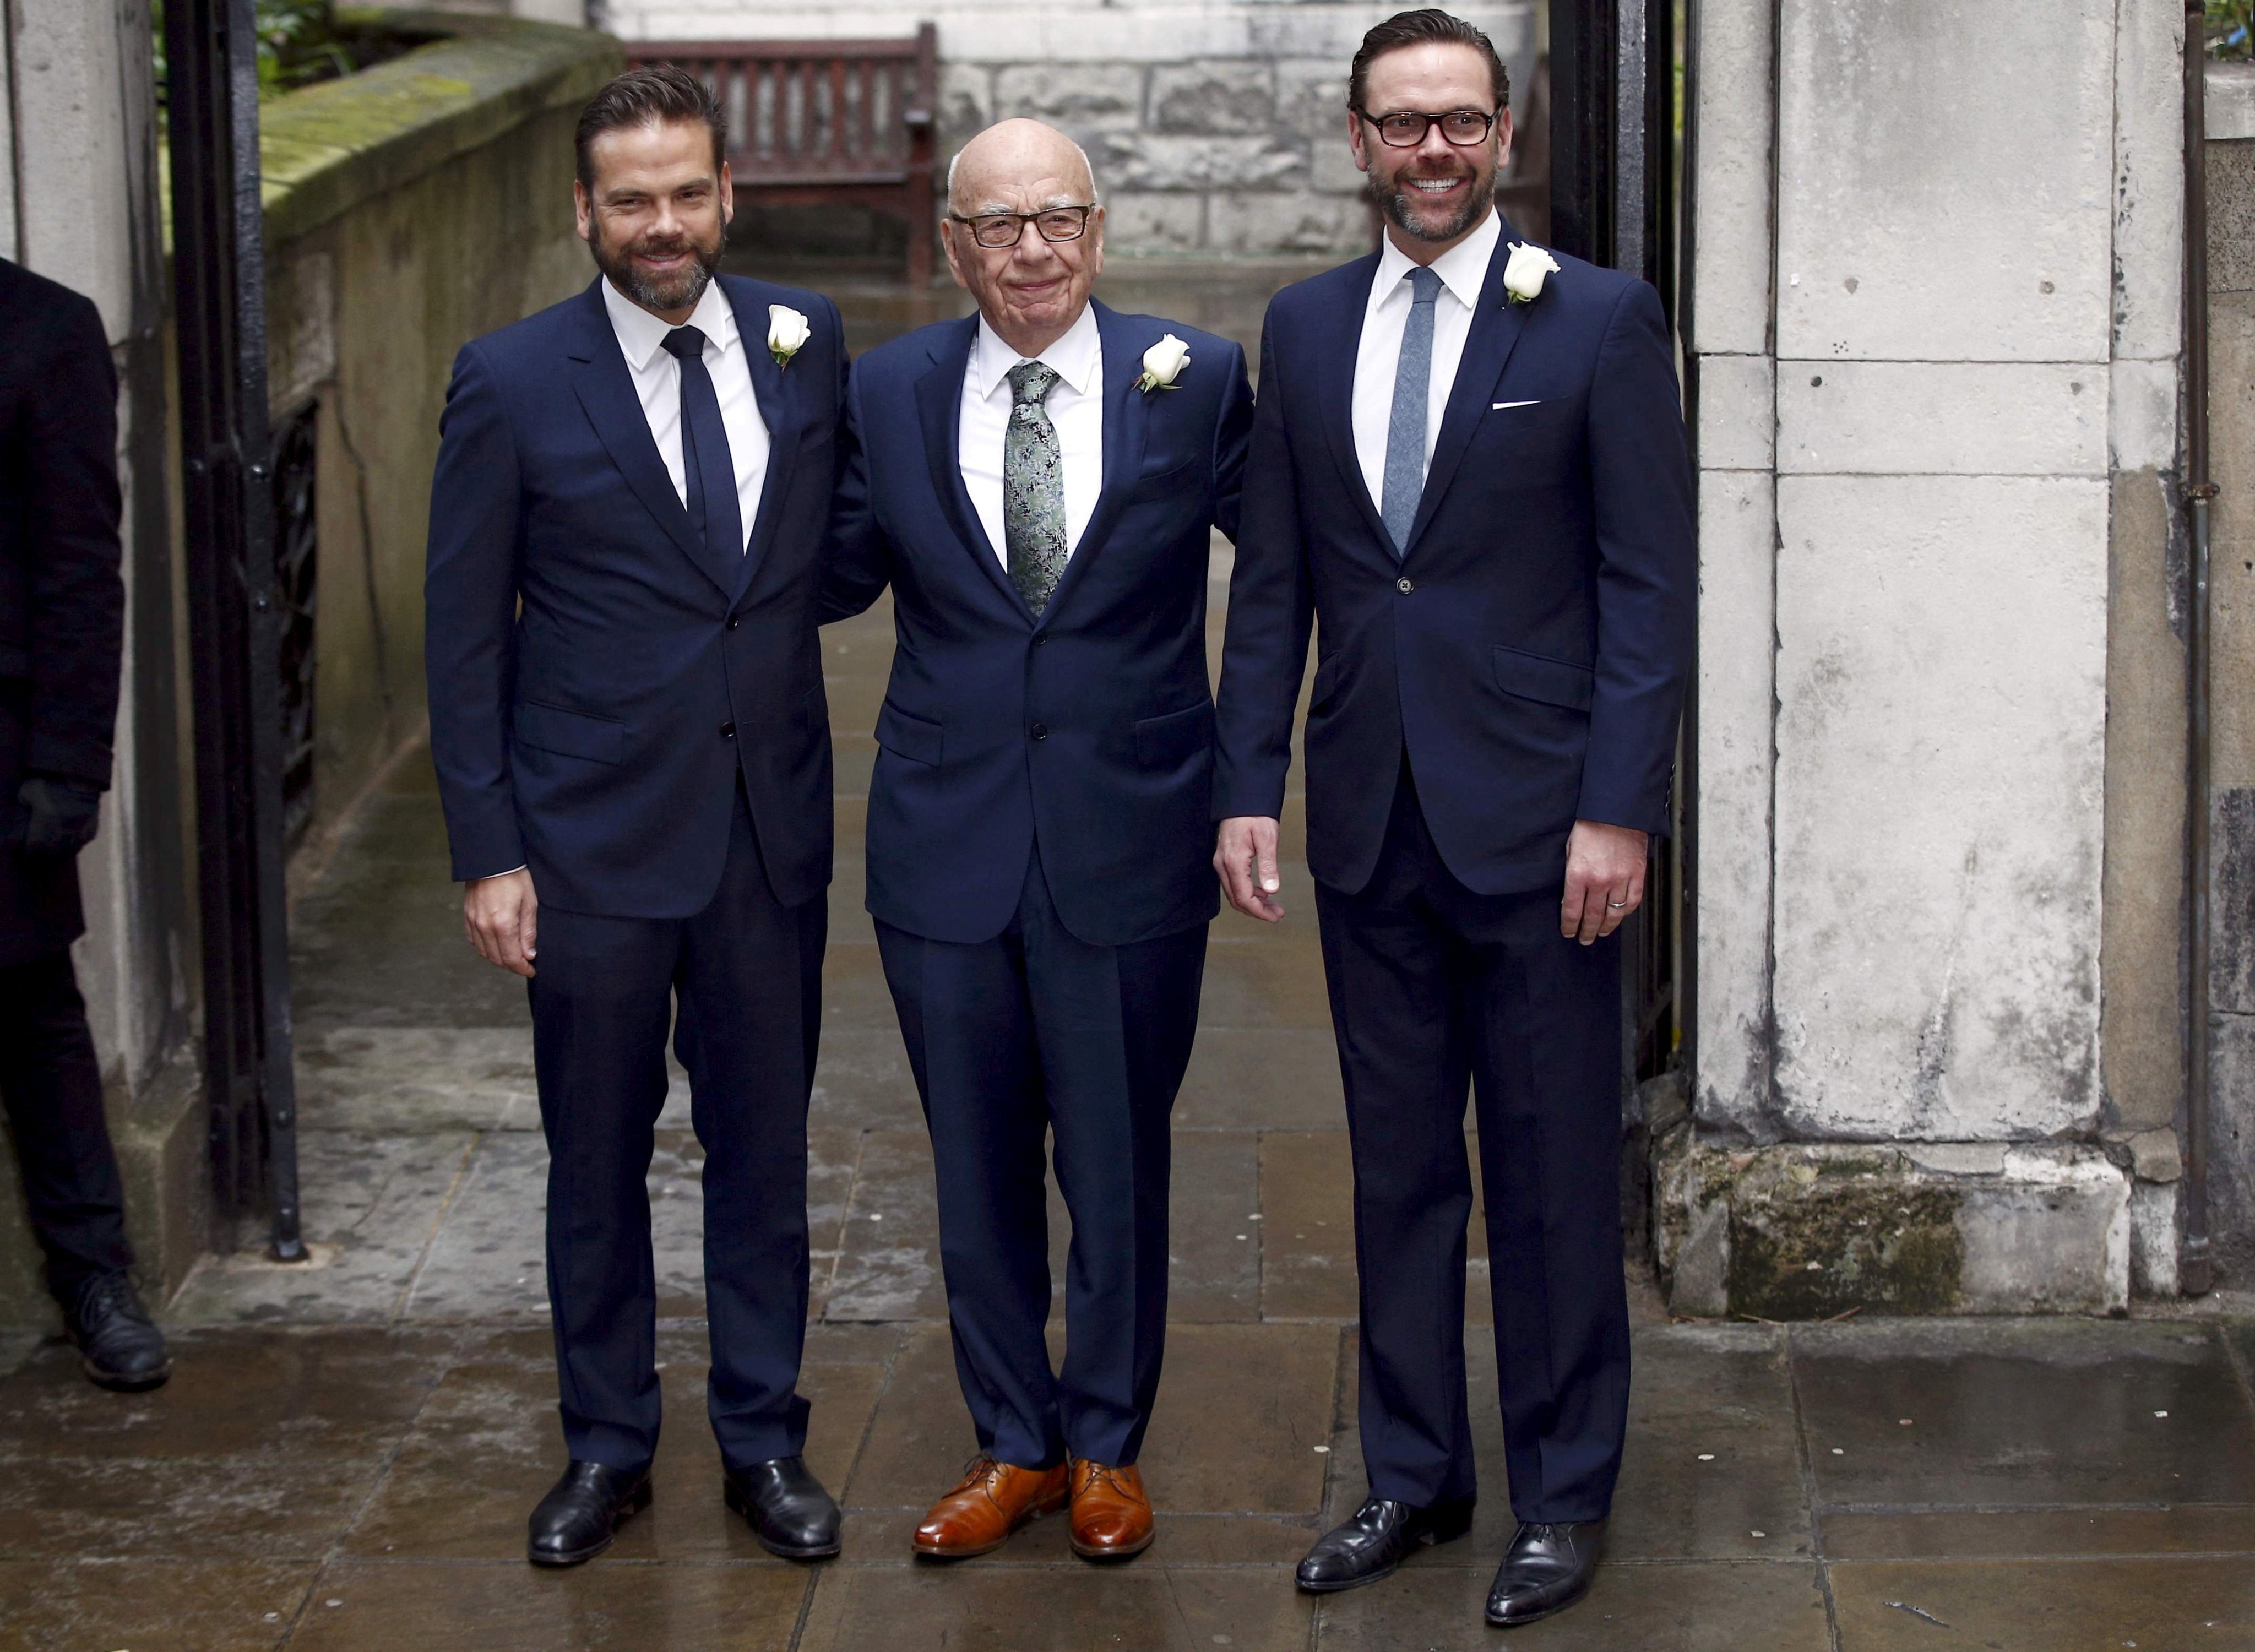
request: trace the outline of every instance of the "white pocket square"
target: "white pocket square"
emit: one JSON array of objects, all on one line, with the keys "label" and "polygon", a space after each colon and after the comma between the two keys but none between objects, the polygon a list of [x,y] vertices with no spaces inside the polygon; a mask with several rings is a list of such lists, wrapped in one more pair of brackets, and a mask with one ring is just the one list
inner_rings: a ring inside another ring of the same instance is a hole
[{"label": "white pocket square", "polygon": [[1492,404],[1491,411],[1501,411],[1514,408],[1540,404],[1539,399],[1534,400],[1521,400],[1500,402]]}]

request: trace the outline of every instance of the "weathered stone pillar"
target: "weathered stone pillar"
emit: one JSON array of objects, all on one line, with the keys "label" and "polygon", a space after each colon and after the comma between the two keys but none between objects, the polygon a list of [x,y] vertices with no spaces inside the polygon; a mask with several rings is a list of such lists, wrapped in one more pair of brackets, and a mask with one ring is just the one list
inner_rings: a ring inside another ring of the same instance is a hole
[{"label": "weathered stone pillar", "polygon": [[[1697,733],[1697,1023],[1690,1116],[1658,1146],[1655,1238],[1678,1310],[1802,1318],[1864,1306],[1927,1311],[2121,1308],[2132,1288],[2132,1161],[2160,1175],[2174,1165],[2166,1101],[2181,1089],[2173,1051],[2182,735],[2181,656],[2168,625],[2162,477],[2174,451],[2178,193],[2174,84],[2181,8],[2166,0],[2064,0],[2034,35],[1999,8],[1906,8],[1879,0],[1706,0],[1698,10],[1690,348],[1697,384],[1704,573]],[[2174,1290],[2174,1199],[2154,1203],[2146,1279]]]}]

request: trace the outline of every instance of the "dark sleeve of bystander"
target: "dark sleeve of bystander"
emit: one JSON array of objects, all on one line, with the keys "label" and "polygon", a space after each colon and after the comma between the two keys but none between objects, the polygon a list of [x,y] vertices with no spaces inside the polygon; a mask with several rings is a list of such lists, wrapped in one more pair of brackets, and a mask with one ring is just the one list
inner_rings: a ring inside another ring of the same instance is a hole
[{"label": "dark sleeve of bystander", "polygon": [[18,427],[6,434],[26,508],[20,527],[26,552],[23,594],[29,694],[25,771],[99,791],[109,785],[115,720],[119,699],[124,594],[121,569],[121,499],[117,467],[117,382],[104,330],[95,305],[77,294],[65,294],[35,348],[39,360],[27,364]]}]

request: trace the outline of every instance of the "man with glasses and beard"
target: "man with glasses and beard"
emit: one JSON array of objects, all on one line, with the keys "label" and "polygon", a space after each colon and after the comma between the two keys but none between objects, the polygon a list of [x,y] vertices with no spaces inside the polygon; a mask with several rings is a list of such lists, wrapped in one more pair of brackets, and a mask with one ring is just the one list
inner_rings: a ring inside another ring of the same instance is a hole
[{"label": "man with glasses and beard", "polygon": [[[1251,407],[1241,349],[1192,328],[1093,304],[1105,223],[1085,156],[1060,132],[1033,120],[1010,120],[972,138],[951,167],[945,246],[951,272],[978,300],[978,316],[931,326],[870,352],[854,365],[825,619],[861,612],[890,584],[898,638],[868,803],[868,903],[934,1146],[940,1245],[958,1371],[979,1449],[913,1534],[915,1553],[941,1562],[995,1550],[1027,1519],[1070,1504],[1071,1546],[1091,1561],[1120,1560],[1149,1547],[1155,1525],[1136,1461],[1159,1380],[1167,1298],[1170,1114],[1195,1036],[1207,928],[1219,904],[1209,859],[1212,713],[1204,643],[1211,530],[1233,534]],[[1073,1230],[1064,1290],[1065,1355],[1054,1370],[1043,1332],[1051,1300],[1044,1171],[1048,1140]]]},{"label": "man with glasses and beard", "polygon": [[1695,559],[1688,467],[1668,335],[1656,293],[1640,281],[1520,243],[1493,206],[1512,135],[1505,70],[1484,33],[1444,11],[1415,11],[1373,27],[1352,62],[1346,136],[1387,221],[1379,252],[1280,292],[1268,309],[1225,648],[1216,777],[1217,869],[1240,911],[1278,921],[1278,817],[1312,615],[1322,640],[1307,720],[1306,841],[1344,1080],[1355,1178],[1364,1504],[1302,1561],[1303,1590],[1344,1590],[1387,1576],[1411,1549],[1465,1533],[1475,1492],[1462,1325],[1471,1184],[1463,1128],[1468,1086],[1476,1101],[1510,1501],[1518,1522],[1486,1605],[1491,1623],[1523,1624],[1569,1606],[1589,1588],[1619,1463],[1628,1392],[1629,1339],[1619,1218],[1620,923],[1641,902],[1649,840],[1666,827],[1677,721],[1690,662]]},{"label": "man with glasses and beard", "polygon": [[667,1084],[667,1031],[688,1074],[703,1166],[711,1419],[725,1467],[723,1495],[771,1552],[805,1560],[838,1553],[839,1511],[801,1461],[809,1407],[797,1392],[809,1294],[805,1141],[832,848],[831,758],[814,606],[847,363],[837,310],[818,295],[717,273],[733,205],[720,112],[699,81],[670,66],[628,72],[590,102],[577,127],[577,221],[601,273],[580,295],[461,349],[443,420],[428,546],[426,646],[432,749],[469,939],[484,959],[527,980],[549,1171],[545,1256],[569,1468],[530,1517],[529,1559],[574,1565],[608,1548],[617,1522],[646,1504],[661,1417],[647,1173]]}]

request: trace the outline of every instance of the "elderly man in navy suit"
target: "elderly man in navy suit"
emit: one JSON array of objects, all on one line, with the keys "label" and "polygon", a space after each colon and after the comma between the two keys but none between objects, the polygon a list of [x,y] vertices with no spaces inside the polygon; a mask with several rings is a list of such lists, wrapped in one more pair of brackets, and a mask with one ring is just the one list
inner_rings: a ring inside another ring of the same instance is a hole
[{"label": "elderly man in navy suit", "polygon": [[[898,640],[869,795],[868,901],[934,1144],[943,1261],[959,1373],[980,1453],[915,1534],[917,1553],[948,1559],[991,1550],[1026,1519],[1071,1502],[1073,1547],[1092,1560],[1134,1555],[1152,1541],[1152,1515],[1135,1463],[1159,1377],[1166,1300],[1170,1111],[1190,1054],[1216,883],[1208,859],[1213,715],[1203,643],[1211,529],[1233,534],[1251,407],[1241,350],[1219,338],[1091,303],[1105,225],[1085,158],[1060,133],[1033,121],[1009,121],[973,138],[952,169],[945,243],[951,271],[979,300],[979,317],[922,328],[856,362],[848,395],[849,463],[839,499],[825,617],[859,613],[891,585]],[[1043,1332],[1050,1301],[1044,1192],[1044,1135],[1072,1223],[1063,1370],[1053,1372]]]},{"label": "elderly man in navy suit", "polygon": [[546,1262],[569,1469],[530,1516],[528,1556],[537,1564],[573,1565],[608,1547],[617,1521],[646,1504],[660,1421],[647,1170],[667,1083],[667,1032],[689,1074],[703,1169],[711,1422],[723,1457],[725,1498],[774,1553],[806,1560],[838,1552],[839,1509],[801,1461],[809,1407],[796,1392],[809,1295],[805,1142],[832,847],[830,749],[814,608],[847,363],[836,309],[813,293],[717,274],[731,200],[720,110],[692,76],[663,66],[629,72],[598,94],[578,124],[578,222],[601,273],[581,295],[463,348],[450,387],[433,491],[425,597],[432,751],[470,938],[485,959],[528,980],[543,1121],[550,1149]]},{"label": "elderly man in navy suit", "polygon": [[1387,1576],[1411,1548],[1468,1530],[1475,1486],[1462,1347],[1470,1182],[1463,1132],[1468,1084],[1477,1107],[1511,1502],[1520,1522],[1486,1606],[1491,1622],[1522,1624],[1571,1605],[1589,1586],[1621,1455],[1630,1360],[1618,1208],[1620,922],[1641,900],[1649,838],[1662,830],[1690,650],[1695,566],[1688,468],[1668,337],[1654,291],[1637,280],[1518,243],[1493,205],[1511,132],[1505,70],[1483,33],[1441,11],[1402,12],[1369,32],[1352,66],[1347,135],[1387,221],[1379,252],[1280,292],[1268,310],[1220,693],[1216,863],[1233,906],[1277,920],[1277,823],[1311,617],[1320,618],[1320,653],[1306,725],[1308,843],[1352,1143],[1360,1297],[1360,1433],[1369,1498],[1302,1562],[1303,1588],[1336,1591]]}]

